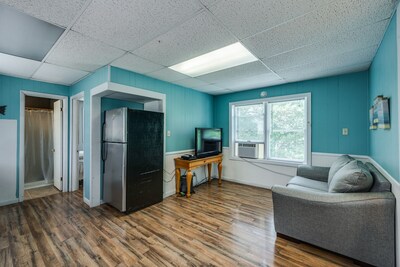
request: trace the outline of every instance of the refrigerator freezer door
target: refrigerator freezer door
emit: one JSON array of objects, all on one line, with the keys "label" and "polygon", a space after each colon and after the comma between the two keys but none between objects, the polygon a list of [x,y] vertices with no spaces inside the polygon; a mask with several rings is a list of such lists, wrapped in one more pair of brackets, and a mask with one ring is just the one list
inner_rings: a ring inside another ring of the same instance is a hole
[{"label": "refrigerator freezer door", "polygon": [[126,210],[126,166],[127,144],[115,143],[105,143],[105,146],[107,146],[107,159],[105,160],[104,179],[104,201],[110,204],[124,213]]},{"label": "refrigerator freezer door", "polygon": [[127,127],[127,108],[121,108],[119,109],[109,110],[105,112],[104,137],[103,138],[105,142],[118,142],[123,143],[127,142],[127,133],[126,135],[127,130],[126,125]]}]

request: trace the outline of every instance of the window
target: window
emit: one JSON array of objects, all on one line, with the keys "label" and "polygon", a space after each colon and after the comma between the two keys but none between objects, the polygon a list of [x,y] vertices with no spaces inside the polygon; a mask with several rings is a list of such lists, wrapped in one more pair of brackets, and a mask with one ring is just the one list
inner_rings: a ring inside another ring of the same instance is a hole
[{"label": "window", "polygon": [[310,102],[311,94],[307,94],[293,95],[249,101],[236,102],[230,104],[230,145],[233,149],[232,154],[235,157],[251,158],[276,162],[300,164],[299,163],[309,164],[311,155]]}]

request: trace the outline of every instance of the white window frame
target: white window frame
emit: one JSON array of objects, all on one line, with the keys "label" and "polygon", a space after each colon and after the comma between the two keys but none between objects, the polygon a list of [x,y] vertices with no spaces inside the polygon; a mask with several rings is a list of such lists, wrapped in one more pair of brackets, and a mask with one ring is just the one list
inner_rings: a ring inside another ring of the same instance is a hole
[{"label": "white window frame", "polygon": [[[230,156],[230,160],[243,160],[235,155],[235,135],[236,121],[234,115],[234,108],[238,106],[257,104],[265,104],[264,127],[264,142],[248,142],[251,143],[260,143],[264,144],[264,159],[247,159],[245,160],[255,162],[289,166],[296,166],[304,164],[311,165],[312,154],[311,151],[311,93],[304,93],[302,94],[297,94],[273,97],[258,99],[234,102],[229,102],[229,134]],[[268,158],[269,140],[269,133],[270,129],[269,125],[270,121],[270,110],[269,103],[290,101],[304,99],[306,107],[305,122],[306,120],[305,135],[305,158],[304,162]]]}]

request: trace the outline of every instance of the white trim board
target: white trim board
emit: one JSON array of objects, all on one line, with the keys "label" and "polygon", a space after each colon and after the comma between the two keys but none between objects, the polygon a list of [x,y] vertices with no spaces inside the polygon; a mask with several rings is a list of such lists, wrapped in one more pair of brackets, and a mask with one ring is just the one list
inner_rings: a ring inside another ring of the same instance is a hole
[{"label": "white trim board", "polygon": [[[84,157],[89,158],[90,164],[90,207],[94,207],[101,204],[100,194],[101,186],[100,182],[101,172],[101,98],[116,93],[120,93],[135,96],[139,96],[143,99],[146,99],[144,107],[144,110],[150,110],[154,111],[155,105],[146,105],[147,103],[156,102],[161,102],[157,106],[160,112],[164,113],[164,140],[166,140],[166,95],[161,93],[134,87],[119,84],[110,82],[106,82],[95,87],[90,90],[90,125],[91,125],[89,134],[90,136],[90,152],[88,156],[86,152]],[[166,142],[164,141],[163,153],[164,155],[164,170],[165,168],[165,156]],[[85,101],[89,101],[86,98]]]},{"label": "white trim board", "polygon": [[25,96],[29,96],[47,98],[61,100],[63,101],[63,109],[62,113],[63,125],[63,142],[62,140],[63,151],[62,155],[63,161],[63,186],[62,191],[65,192],[68,190],[68,158],[69,160],[68,153],[69,149],[68,142],[68,127],[69,121],[68,114],[69,116],[68,107],[69,109],[68,100],[68,96],[59,95],[43,93],[36,92],[25,90],[20,90],[20,109],[19,146],[19,201],[22,202],[24,193],[25,167],[25,147],[24,143],[25,137]]},{"label": "white trim board", "polygon": [[77,187],[77,186],[74,181],[77,179],[76,174],[77,176],[77,171],[78,165],[76,164],[78,160],[76,151],[75,153],[73,152],[77,150],[77,134],[75,133],[74,132],[78,126],[77,123],[76,119],[77,117],[75,113],[76,111],[74,106],[74,102],[83,98],[84,98],[84,91],[81,92],[76,94],[70,97],[70,102],[69,100],[70,108],[69,116],[70,120],[69,139],[70,143],[69,150],[70,151],[69,156],[69,191],[74,191]]},{"label": "white trim board", "polygon": [[0,131],[1,135],[0,142],[0,197],[0,205],[5,205],[13,203],[16,199],[18,203],[17,194],[17,174],[18,158],[17,154],[18,150],[18,137],[17,133],[18,129],[18,125],[17,120],[5,119],[0,121]]},{"label": "white trim board", "polygon": [[90,200],[84,197],[83,199],[85,204],[87,204],[90,208],[91,206]]},{"label": "white trim board", "polygon": [[[20,202],[21,200],[17,198],[14,199],[13,199],[2,201],[0,202],[0,206],[4,206],[14,204]],[[23,198],[22,196],[22,200],[23,202]]]}]

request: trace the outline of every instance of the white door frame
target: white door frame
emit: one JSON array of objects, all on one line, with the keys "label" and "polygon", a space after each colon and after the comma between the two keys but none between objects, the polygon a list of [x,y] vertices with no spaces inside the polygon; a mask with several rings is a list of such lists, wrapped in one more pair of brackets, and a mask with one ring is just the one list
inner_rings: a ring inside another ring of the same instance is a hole
[{"label": "white door frame", "polygon": [[[85,155],[90,161],[90,195],[89,206],[94,207],[101,204],[100,194],[101,188],[100,180],[101,174],[101,142],[102,144],[101,135],[101,98],[108,95],[110,93],[122,93],[154,99],[154,102],[145,103],[144,108],[146,110],[154,110],[157,105],[164,114],[164,145],[163,149],[164,167],[165,170],[166,131],[166,95],[164,94],[152,91],[110,82],[107,82],[91,89],[90,100],[90,144],[90,149],[89,158]],[[160,104],[158,105],[150,104],[155,102]]]},{"label": "white door frame", "polygon": [[78,161],[77,153],[75,153],[77,150],[78,143],[77,138],[78,138],[76,130],[76,128],[80,126],[78,126],[78,121],[76,121],[76,113],[75,115],[76,110],[74,107],[74,102],[81,99],[84,99],[84,93],[83,91],[70,97],[70,164],[69,168],[70,172],[69,187],[69,191],[74,191],[77,186],[75,183],[77,181]]},{"label": "white door frame", "polygon": [[68,141],[68,96],[57,95],[23,90],[20,93],[20,127],[19,134],[20,134],[19,145],[19,202],[22,202],[24,199],[24,192],[25,170],[25,143],[24,145],[25,137],[25,97],[28,96],[46,98],[59,100],[63,100],[63,109],[62,113],[63,123],[63,142],[62,140],[63,150],[62,154],[63,160],[63,172],[63,192],[68,191]]}]

